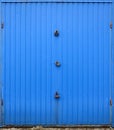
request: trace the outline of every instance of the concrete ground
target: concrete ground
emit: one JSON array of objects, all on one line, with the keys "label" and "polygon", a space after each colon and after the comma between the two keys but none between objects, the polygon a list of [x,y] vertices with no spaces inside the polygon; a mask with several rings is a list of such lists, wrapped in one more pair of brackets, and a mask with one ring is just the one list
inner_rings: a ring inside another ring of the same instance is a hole
[{"label": "concrete ground", "polygon": [[114,128],[109,127],[111,128],[46,128],[38,127],[34,127],[32,128],[0,128],[0,130],[114,130]]}]

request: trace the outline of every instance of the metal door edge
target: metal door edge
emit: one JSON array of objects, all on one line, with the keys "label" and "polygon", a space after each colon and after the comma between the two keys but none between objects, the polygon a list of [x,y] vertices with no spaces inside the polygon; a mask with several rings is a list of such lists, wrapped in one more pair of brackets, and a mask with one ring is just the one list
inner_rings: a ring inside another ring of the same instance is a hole
[{"label": "metal door edge", "polygon": [[[3,80],[3,43],[2,39],[3,29],[0,25],[0,31],[1,29],[0,34],[0,126],[4,125],[3,124],[3,105],[2,96],[3,92],[2,94]],[[2,25],[2,4],[0,1],[0,22]]]}]

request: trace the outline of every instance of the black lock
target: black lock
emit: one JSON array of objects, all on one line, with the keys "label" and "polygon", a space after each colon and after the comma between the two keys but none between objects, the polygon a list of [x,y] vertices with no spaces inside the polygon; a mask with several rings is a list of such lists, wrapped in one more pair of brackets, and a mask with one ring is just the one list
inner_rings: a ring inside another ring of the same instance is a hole
[{"label": "black lock", "polygon": [[57,67],[60,67],[61,65],[59,61],[56,61],[55,64]]},{"label": "black lock", "polygon": [[59,33],[57,29],[54,33],[54,34],[57,38],[59,35]]},{"label": "black lock", "polygon": [[60,97],[59,93],[56,91],[55,96],[56,99],[59,99]]}]

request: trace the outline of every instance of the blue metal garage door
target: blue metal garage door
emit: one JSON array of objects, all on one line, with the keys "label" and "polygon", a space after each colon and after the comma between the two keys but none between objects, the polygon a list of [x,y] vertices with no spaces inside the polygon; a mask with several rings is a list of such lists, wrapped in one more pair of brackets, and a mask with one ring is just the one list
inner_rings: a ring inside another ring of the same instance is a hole
[{"label": "blue metal garage door", "polygon": [[3,124],[6,125],[109,125],[111,120],[110,102],[111,94],[111,43],[110,36],[111,6],[111,2],[104,1],[96,2],[62,3],[40,3],[36,2],[32,3],[10,1],[2,1],[2,32],[3,54],[3,85],[2,89],[3,107]]}]

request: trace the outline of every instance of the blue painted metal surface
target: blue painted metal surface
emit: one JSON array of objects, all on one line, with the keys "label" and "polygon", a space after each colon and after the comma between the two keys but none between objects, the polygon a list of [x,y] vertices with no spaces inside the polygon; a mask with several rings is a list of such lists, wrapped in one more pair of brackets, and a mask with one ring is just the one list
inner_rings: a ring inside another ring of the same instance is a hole
[{"label": "blue painted metal surface", "polygon": [[[112,97],[112,102],[113,100],[112,105],[112,125],[114,128],[114,29],[112,29],[111,35],[112,49],[112,93],[111,91]],[[114,0],[112,2],[112,25],[114,22]]]},{"label": "blue painted metal surface", "polygon": [[[3,111],[3,106],[1,105],[2,99],[2,94],[3,80],[3,48],[2,35],[2,30],[0,27],[0,127],[3,123],[3,114],[2,109]],[[0,13],[0,22],[2,22],[2,14]],[[2,11],[1,8],[1,1],[0,4],[0,12]]]},{"label": "blue painted metal surface", "polygon": [[[9,1],[2,1],[2,14],[4,25],[2,38],[3,48],[3,83],[2,90],[3,94],[2,96],[4,104],[3,105],[3,125],[111,125],[111,110],[110,106],[111,90],[111,39],[110,37],[111,33],[109,25],[111,20],[111,2],[99,1],[87,3],[83,3],[84,1],[80,3],[32,3],[26,2],[21,3]],[[60,67],[55,67],[55,61],[60,61],[61,65]],[[59,36],[55,38],[54,33],[55,29],[59,31]],[[60,99],[55,99],[56,90],[60,95]]]}]

